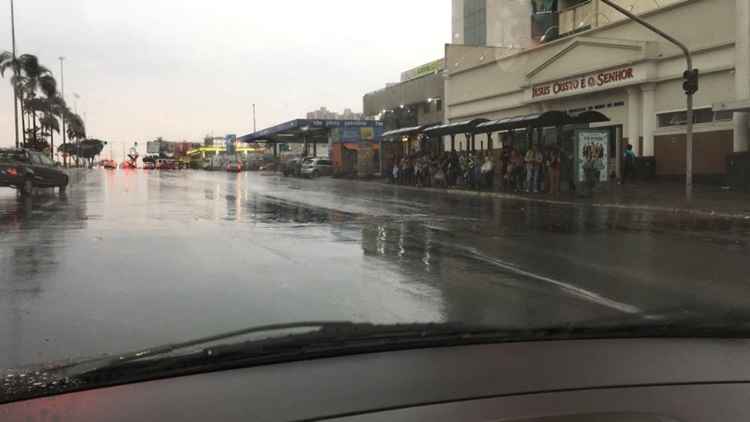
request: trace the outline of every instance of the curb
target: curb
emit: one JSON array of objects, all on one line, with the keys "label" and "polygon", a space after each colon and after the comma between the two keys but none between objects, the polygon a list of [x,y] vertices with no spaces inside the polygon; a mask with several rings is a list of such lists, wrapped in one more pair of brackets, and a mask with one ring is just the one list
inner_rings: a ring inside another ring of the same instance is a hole
[{"label": "curb", "polygon": [[374,183],[390,186],[395,189],[452,194],[468,196],[483,197],[540,203],[550,205],[580,207],[589,207],[638,211],[658,212],[676,214],[682,214],[695,216],[734,219],[739,219],[750,220],[750,213],[735,213],[696,208],[668,207],[643,204],[604,203],[594,202],[587,203],[576,201],[562,200],[542,198],[537,198],[498,192],[474,191],[459,189],[445,189],[416,187],[412,186],[393,185],[379,181],[374,181]]}]

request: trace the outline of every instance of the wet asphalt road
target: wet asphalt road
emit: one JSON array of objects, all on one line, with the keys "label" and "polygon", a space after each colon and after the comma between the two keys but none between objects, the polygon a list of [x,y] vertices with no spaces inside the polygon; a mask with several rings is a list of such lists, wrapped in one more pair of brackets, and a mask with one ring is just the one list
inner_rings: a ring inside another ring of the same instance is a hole
[{"label": "wet asphalt road", "polygon": [[750,281],[748,274],[749,222],[596,208],[560,206],[399,189],[387,185],[326,179],[309,181],[255,173],[159,172],[91,170],[85,181],[71,189],[65,197],[42,192],[29,202],[18,201],[12,190],[0,189],[0,369],[69,358],[120,352],[261,324],[307,320],[349,320],[382,322],[453,321],[523,326],[642,317],[651,318],[747,310]]}]

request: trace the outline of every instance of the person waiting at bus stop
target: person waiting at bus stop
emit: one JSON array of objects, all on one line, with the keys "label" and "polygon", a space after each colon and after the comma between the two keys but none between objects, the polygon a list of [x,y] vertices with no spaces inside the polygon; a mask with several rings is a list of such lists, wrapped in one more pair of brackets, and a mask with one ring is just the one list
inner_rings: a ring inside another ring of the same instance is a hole
[{"label": "person waiting at bus stop", "polygon": [[560,154],[558,150],[554,148],[550,150],[549,157],[547,163],[547,168],[549,176],[549,192],[557,196],[560,192],[560,165],[561,163],[560,158]]},{"label": "person waiting at bus stop", "polygon": [[626,183],[628,179],[633,180],[635,179],[635,169],[636,155],[631,144],[627,144],[625,150],[623,160],[623,171],[622,184]]},{"label": "person waiting at bus stop", "polygon": [[532,144],[526,154],[525,159],[527,175],[526,176],[527,180],[526,181],[527,192],[530,193],[534,192],[534,193],[538,192],[538,186],[542,163],[543,163],[543,154]]}]

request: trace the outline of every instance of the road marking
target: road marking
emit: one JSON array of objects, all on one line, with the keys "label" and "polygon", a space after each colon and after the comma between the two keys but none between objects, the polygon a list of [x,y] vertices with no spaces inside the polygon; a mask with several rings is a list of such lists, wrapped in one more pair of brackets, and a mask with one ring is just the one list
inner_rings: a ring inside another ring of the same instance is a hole
[{"label": "road marking", "polygon": [[600,305],[626,313],[631,314],[640,314],[644,312],[635,306],[617,301],[603,296],[599,294],[573,285],[522,269],[515,265],[503,261],[499,259],[490,257],[483,254],[474,248],[470,247],[463,247],[456,245],[452,245],[454,248],[458,247],[470,253],[472,257],[479,260],[493,265],[516,274],[554,285],[572,295]]}]

